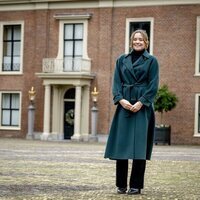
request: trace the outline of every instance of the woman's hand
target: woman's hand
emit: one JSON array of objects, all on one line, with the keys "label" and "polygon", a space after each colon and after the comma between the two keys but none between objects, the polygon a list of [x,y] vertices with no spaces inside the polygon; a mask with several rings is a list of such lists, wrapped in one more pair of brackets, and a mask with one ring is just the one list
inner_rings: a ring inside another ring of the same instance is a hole
[{"label": "woman's hand", "polygon": [[130,109],[130,111],[135,112],[137,112],[142,108],[143,104],[139,101],[137,102],[133,105],[132,106]]},{"label": "woman's hand", "polygon": [[124,109],[130,110],[133,105],[128,101],[124,99],[120,100],[119,102]]}]

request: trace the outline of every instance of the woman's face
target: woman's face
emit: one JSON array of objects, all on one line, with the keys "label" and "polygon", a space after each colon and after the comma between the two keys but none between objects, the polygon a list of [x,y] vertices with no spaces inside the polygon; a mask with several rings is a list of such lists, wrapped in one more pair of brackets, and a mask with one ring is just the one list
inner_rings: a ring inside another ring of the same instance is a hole
[{"label": "woman's face", "polygon": [[133,40],[133,44],[132,45],[134,50],[137,51],[141,51],[145,49],[145,43],[143,37],[141,33],[136,33],[134,36]]}]

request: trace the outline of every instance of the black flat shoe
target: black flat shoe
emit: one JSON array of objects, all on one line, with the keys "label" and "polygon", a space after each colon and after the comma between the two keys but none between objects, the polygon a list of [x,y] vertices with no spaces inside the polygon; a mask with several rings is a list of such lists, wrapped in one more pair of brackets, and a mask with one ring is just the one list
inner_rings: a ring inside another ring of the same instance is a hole
[{"label": "black flat shoe", "polygon": [[127,194],[130,195],[134,195],[141,194],[141,189],[131,188],[129,189]]},{"label": "black flat shoe", "polygon": [[127,190],[127,188],[122,188],[118,187],[117,189],[117,193],[120,194],[125,194]]}]

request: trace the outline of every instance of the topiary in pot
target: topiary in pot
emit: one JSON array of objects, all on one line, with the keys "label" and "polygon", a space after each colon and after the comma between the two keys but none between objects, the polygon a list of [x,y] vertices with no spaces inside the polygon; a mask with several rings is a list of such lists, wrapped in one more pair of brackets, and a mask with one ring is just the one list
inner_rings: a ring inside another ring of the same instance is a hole
[{"label": "topiary in pot", "polygon": [[155,98],[154,105],[155,111],[159,112],[161,117],[160,123],[161,121],[161,126],[165,126],[163,124],[163,113],[166,112],[170,111],[176,107],[178,100],[177,95],[170,91],[169,90],[167,85],[164,85],[160,87],[157,93]]},{"label": "topiary in pot", "polygon": [[157,93],[155,98],[154,105],[155,111],[159,112],[161,117],[160,122],[161,122],[160,126],[156,126],[155,129],[155,141],[154,139],[155,144],[160,143],[158,142],[164,143],[168,143],[170,146],[171,142],[171,127],[163,124],[163,113],[166,112],[170,111],[176,107],[178,100],[177,96],[172,92],[170,91],[169,90],[167,85],[164,85],[160,87]]}]

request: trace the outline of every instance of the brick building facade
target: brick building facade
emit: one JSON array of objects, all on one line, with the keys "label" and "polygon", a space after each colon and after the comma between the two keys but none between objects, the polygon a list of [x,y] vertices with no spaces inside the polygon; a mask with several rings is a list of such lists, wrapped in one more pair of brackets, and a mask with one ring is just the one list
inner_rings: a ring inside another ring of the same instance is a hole
[{"label": "brick building facade", "polygon": [[[156,0],[146,1],[122,1],[116,0],[98,1],[81,1],[43,0],[38,1],[14,0],[6,1],[0,0],[0,60],[1,64],[0,75],[0,102],[1,107],[0,118],[0,137],[26,137],[27,131],[28,115],[27,110],[29,103],[28,92],[33,85],[36,91],[35,108],[35,120],[34,131],[44,139],[67,139],[71,137],[78,139],[88,139],[90,131],[90,111],[92,103],[90,94],[94,86],[98,86],[99,94],[98,105],[99,111],[98,134],[107,134],[115,108],[112,101],[111,86],[114,67],[116,58],[121,54],[129,51],[129,37],[131,32],[138,27],[146,28],[150,39],[150,53],[157,57],[160,65],[160,85],[167,84],[172,91],[176,93],[179,99],[177,107],[164,116],[164,122],[171,125],[172,129],[171,141],[175,144],[200,144],[200,50],[200,2],[196,0],[167,1]],[[74,115],[74,122],[69,126],[70,113]],[[159,116],[156,120],[159,124]]]}]

